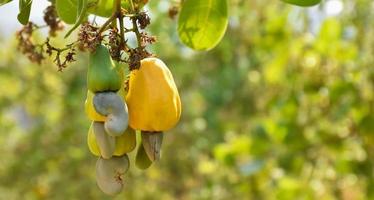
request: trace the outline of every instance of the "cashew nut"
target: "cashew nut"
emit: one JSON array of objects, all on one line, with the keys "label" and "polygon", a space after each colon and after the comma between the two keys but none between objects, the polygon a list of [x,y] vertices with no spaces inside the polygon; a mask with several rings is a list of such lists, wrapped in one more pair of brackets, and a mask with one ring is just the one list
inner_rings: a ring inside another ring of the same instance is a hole
[{"label": "cashew nut", "polygon": [[95,135],[96,140],[99,147],[101,156],[106,159],[111,158],[115,150],[115,137],[108,135],[105,130],[103,122],[95,122],[97,121],[93,122],[93,131]]},{"label": "cashew nut", "polygon": [[151,161],[155,161],[160,159],[161,149],[162,142],[163,138],[163,132],[150,132],[142,131],[141,134],[142,142],[146,153]]},{"label": "cashew nut", "polygon": [[105,129],[109,135],[115,136],[119,136],[124,133],[128,126],[128,111],[126,103],[122,100],[120,96],[113,92],[104,92],[100,93],[96,93],[93,100],[94,107],[99,114],[107,116],[105,123]]},{"label": "cashew nut", "polygon": [[96,178],[97,184],[101,190],[105,193],[109,195],[114,195],[118,194],[122,190],[124,182],[124,174],[128,171],[129,167],[129,161],[128,157],[125,153],[124,155],[120,157],[114,156],[112,158],[108,159],[99,158],[97,161],[96,166]]}]

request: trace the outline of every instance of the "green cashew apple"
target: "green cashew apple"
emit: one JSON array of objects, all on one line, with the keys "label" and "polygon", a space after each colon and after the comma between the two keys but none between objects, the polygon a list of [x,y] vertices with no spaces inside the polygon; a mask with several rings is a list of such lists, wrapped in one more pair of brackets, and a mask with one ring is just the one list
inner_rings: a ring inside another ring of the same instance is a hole
[{"label": "green cashew apple", "polygon": [[108,49],[104,45],[100,44],[93,53],[90,54],[87,78],[88,89],[94,93],[111,91],[115,92],[119,90],[124,80],[123,71],[124,70],[121,66],[114,63],[111,57]]},{"label": "green cashew apple", "polygon": [[138,168],[144,170],[150,167],[152,163],[152,162],[148,156],[143,146],[143,143],[141,142],[138,148],[135,160],[135,163]]},{"label": "green cashew apple", "polygon": [[115,156],[109,159],[104,159],[101,157],[97,160],[96,167],[96,178],[97,184],[101,190],[105,193],[109,195],[115,195],[121,192],[124,182],[124,174],[128,171],[129,167],[129,160],[127,155],[126,154],[124,155],[119,157]]},{"label": "green cashew apple", "polygon": [[306,7],[311,6],[313,6],[318,4],[322,1],[320,0],[281,0],[284,2],[295,5],[300,6]]}]

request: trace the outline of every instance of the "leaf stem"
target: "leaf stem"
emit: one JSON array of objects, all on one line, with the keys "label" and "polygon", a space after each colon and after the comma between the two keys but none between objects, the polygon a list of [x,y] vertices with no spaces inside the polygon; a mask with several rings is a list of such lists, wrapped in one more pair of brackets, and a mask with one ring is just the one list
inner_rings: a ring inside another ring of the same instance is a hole
[{"label": "leaf stem", "polygon": [[131,18],[133,26],[133,31],[135,32],[137,40],[138,46],[139,47],[141,47],[142,43],[141,45],[141,35],[138,28],[136,20],[136,18],[134,17]]},{"label": "leaf stem", "polygon": [[125,35],[124,28],[125,30],[123,19],[123,14],[121,8],[121,0],[116,0],[116,11],[118,14],[119,23],[120,27],[120,35],[121,43],[124,47],[125,48],[126,48],[125,39]]},{"label": "leaf stem", "polygon": [[118,15],[117,11],[115,12],[113,12],[113,13],[107,21],[103,24],[99,30],[99,34],[100,34],[106,30],[107,26],[116,19]]}]

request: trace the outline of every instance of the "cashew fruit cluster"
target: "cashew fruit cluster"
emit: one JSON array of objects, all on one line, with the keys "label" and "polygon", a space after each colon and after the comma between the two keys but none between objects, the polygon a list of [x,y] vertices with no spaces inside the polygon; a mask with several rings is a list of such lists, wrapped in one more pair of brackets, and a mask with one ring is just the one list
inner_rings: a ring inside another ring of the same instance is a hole
[{"label": "cashew fruit cluster", "polygon": [[129,168],[130,162],[127,154],[133,151],[136,147],[136,131],[140,134],[137,151],[135,159],[135,165],[140,169],[147,169],[155,161],[160,159],[163,136],[163,132],[172,129],[178,122],[181,115],[181,103],[178,91],[171,73],[165,64],[160,59],[154,58],[146,58],[141,61],[140,68],[130,72],[129,77],[127,90],[125,90],[125,73],[123,67],[119,64],[114,62],[110,56],[109,51],[104,45],[98,45],[95,52],[90,53],[90,60],[87,75],[87,85],[88,89],[85,104],[85,109],[87,117],[92,121],[88,132],[87,139],[88,147],[91,153],[98,157],[96,165],[96,178],[98,187],[105,193],[111,195],[117,194],[122,190],[125,178],[123,177]]},{"label": "cashew fruit cluster", "polygon": [[135,131],[128,127],[128,111],[125,99],[123,86],[124,78],[124,69],[118,64],[114,62],[110,56],[109,50],[103,45],[99,45],[90,55],[87,77],[87,84],[88,90],[85,105],[85,110],[88,117],[92,121],[89,129],[87,138],[89,150],[95,155],[99,157],[96,166],[96,172],[97,184],[103,192],[113,195],[118,193],[122,190],[123,184],[123,176],[129,167],[129,160],[127,154],[135,148],[136,144],[136,138]]}]

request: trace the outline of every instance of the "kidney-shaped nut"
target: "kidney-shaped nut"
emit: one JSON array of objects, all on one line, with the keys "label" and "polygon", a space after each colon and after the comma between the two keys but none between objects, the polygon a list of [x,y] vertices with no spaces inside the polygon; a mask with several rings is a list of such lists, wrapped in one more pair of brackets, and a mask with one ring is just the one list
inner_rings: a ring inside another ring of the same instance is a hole
[{"label": "kidney-shaped nut", "polygon": [[107,159],[112,157],[115,150],[115,137],[108,135],[105,130],[103,122],[93,122],[92,127],[93,127],[93,131],[96,139],[97,144],[100,150],[100,153],[103,158]]},{"label": "kidney-shaped nut", "polygon": [[126,103],[122,100],[120,96],[113,92],[101,92],[94,95],[93,101],[94,107],[99,114],[107,116],[105,123],[105,128],[108,134],[114,136],[119,136],[124,133],[128,126],[128,111]]},{"label": "kidney-shaped nut", "polygon": [[156,161],[160,159],[162,142],[163,138],[163,132],[155,132],[141,131],[141,137],[143,146],[146,153],[151,161]]},{"label": "kidney-shaped nut", "polygon": [[112,158],[108,159],[99,158],[96,164],[96,178],[97,184],[101,190],[105,193],[109,195],[114,195],[118,194],[122,190],[124,183],[124,176],[127,171],[128,171],[129,167],[129,161],[128,157],[125,153],[124,155],[120,157],[114,156]]}]

